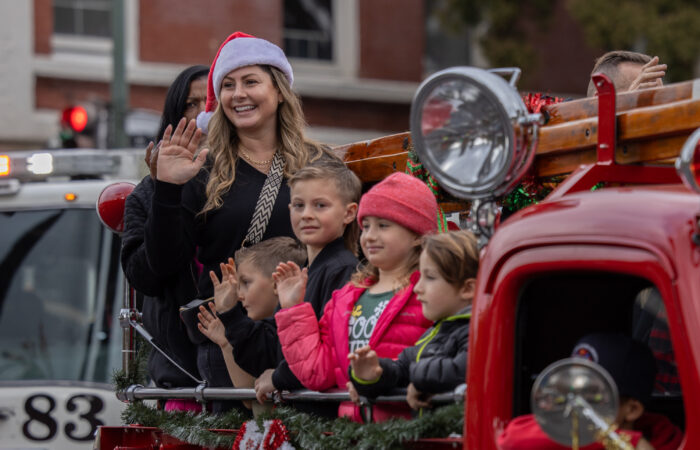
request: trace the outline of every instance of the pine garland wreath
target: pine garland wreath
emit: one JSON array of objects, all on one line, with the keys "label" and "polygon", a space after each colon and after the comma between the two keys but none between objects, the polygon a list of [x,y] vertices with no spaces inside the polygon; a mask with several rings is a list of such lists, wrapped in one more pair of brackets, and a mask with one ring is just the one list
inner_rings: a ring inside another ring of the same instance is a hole
[{"label": "pine garland wreath", "polygon": [[134,358],[129,364],[128,373],[121,369],[115,370],[112,375],[112,382],[115,387],[115,392],[121,392],[126,390],[129,386],[137,384],[145,385],[148,377],[147,372],[148,357],[151,350],[151,345],[141,335],[136,334],[134,343],[136,350]]},{"label": "pine garland wreath", "polygon": [[446,218],[442,207],[440,207],[439,202],[445,198],[445,194],[435,179],[419,160],[418,156],[411,143],[408,149],[408,156],[406,162],[406,166],[405,173],[413,176],[424,182],[432,192],[438,202],[437,222],[438,228],[438,233],[440,233],[448,231]]},{"label": "pine garland wreath", "polygon": [[[504,197],[501,203],[504,210],[505,215],[511,214],[532,204],[536,204],[543,200],[564,177],[537,178],[530,170],[530,173],[524,177],[520,184]],[[563,102],[563,98],[555,97],[541,93],[529,93],[522,96],[523,101],[529,113],[538,113],[543,114],[547,119],[548,115],[547,106]]]},{"label": "pine garland wreath", "polygon": [[[431,414],[426,414],[419,418],[408,420],[396,418],[382,423],[360,424],[343,417],[333,420],[320,418],[285,407],[280,407],[260,415],[256,420],[259,429],[265,429],[264,421],[279,420],[287,431],[291,443],[295,448],[316,449],[355,447],[359,449],[384,448],[388,449],[401,448],[401,443],[422,438],[441,437],[462,433],[464,417],[464,406],[461,402],[435,409]],[[246,415],[235,410],[218,415],[177,411],[168,412],[152,408],[140,402],[136,402],[128,405],[122,415],[124,423],[160,428],[164,432],[182,441],[190,444],[208,447],[232,448],[238,436],[221,434],[211,431],[213,429],[240,429],[248,419]]]}]

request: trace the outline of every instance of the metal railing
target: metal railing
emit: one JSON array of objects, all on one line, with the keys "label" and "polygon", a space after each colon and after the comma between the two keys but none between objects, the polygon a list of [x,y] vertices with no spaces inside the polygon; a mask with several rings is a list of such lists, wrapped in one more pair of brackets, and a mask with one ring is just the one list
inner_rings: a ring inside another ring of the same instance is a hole
[{"label": "metal railing", "polygon": [[[126,390],[117,392],[117,398],[124,402],[132,402],[141,400],[180,399],[192,399],[202,403],[212,400],[256,400],[255,390],[251,388],[232,388],[206,387],[202,384],[194,388],[179,388],[169,389],[146,387],[139,385],[131,385]],[[348,391],[340,389],[333,389],[322,392],[307,390],[285,391],[268,394],[268,400],[278,404],[287,401],[326,402],[340,402],[351,401]],[[363,419],[367,422],[372,422],[372,405],[378,403],[406,403],[406,389],[395,389],[386,395],[370,399],[360,396]],[[452,391],[433,395],[430,399],[431,403],[437,405],[464,402],[466,391],[466,384],[461,384]]]},{"label": "metal railing", "polygon": [[[131,385],[126,390],[117,392],[117,398],[124,402],[131,402],[150,399],[193,399],[200,402],[205,402],[211,400],[256,400],[255,390],[251,388],[223,388],[198,386],[194,388],[177,388],[169,389],[146,387],[139,385]],[[268,394],[269,400],[274,402],[297,401],[338,402],[351,401],[348,391],[340,389],[333,389],[322,392],[308,390],[286,391],[274,394]],[[462,384],[452,391],[433,395],[430,403],[439,404],[444,404],[460,402],[464,401],[466,390],[466,384]],[[405,402],[406,389],[394,389],[388,395],[380,396],[367,402],[375,403],[396,402]]]}]

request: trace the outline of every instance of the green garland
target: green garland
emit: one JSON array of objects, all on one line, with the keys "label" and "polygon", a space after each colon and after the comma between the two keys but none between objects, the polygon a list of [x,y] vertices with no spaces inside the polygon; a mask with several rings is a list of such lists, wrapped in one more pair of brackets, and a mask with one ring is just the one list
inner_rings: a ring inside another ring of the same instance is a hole
[{"label": "green garland", "polygon": [[116,392],[122,392],[132,385],[137,384],[145,385],[147,381],[147,362],[151,349],[151,345],[140,335],[136,333],[135,342],[136,353],[128,368],[128,373],[121,369],[115,370],[112,375],[112,381]]},{"label": "green garland", "polygon": [[[419,438],[444,437],[453,433],[462,434],[464,405],[459,403],[438,408],[431,413],[412,420],[394,419],[381,423],[363,424],[356,423],[344,418],[332,420],[320,418],[285,407],[281,407],[265,413],[256,419],[260,427],[265,419],[280,419],[289,432],[294,447],[308,449],[347,448],[352,446],[359,449],[382,448],[401,448],[401,442],[413,441]],[[169,435],[187,443],[207,447],[221,447],[232,448],[236,435],[223,435],[208,430],[212,429],[238,429],[249,417],[235,410],[219,415],[214,415],[205,413],[195,414],[188,412],[167,412],[149,407],[140,402],[129,405],[122,414],[122,420],[127,424],[136,424],[159,428]]]}]

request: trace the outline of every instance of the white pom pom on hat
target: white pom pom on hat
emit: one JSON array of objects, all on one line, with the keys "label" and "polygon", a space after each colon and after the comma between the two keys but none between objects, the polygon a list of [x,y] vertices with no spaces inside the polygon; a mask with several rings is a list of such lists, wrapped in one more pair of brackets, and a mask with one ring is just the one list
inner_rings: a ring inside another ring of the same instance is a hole
[{"label": "white pom pom on hat", "polygon": [[276,45],[268,41],[236,30],[221,45],[212,63],[208,77],[207,90],[207,97],[205,111],[199,114],[197,118],[197,125],[205,134],[208,129],[208,124],[218,103],[223,78],[232,71],[242,67],[253,65],[269,65],[277,68],[285,75],[291,86],[293,82],[293,71],[283,51]]}]

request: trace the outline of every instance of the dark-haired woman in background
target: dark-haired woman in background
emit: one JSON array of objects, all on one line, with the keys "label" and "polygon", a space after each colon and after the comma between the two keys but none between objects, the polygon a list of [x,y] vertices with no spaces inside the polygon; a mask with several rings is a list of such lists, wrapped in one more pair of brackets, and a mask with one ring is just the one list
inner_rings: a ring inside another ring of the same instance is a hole
[{"label": "dark-haired woman in background", "polygon": [[[190,373],[199,378],[196,361],[196,347],[188,338],[184,325],[179,317],[179,307],[197,296],[196,283],[199,275],[193,255],[174,275],[166,278],[158,278],[151,270],[147,261],[144,243],[144,230],[152,199],[156,174],[156,152],[151,153],[155,145],[151,143],[147,150],[146,162],[152,172],[140,182],[126,201],[125,216],[125,229],[122,239],[121,261],[124,272],[132,287],[144,295],[143,308],[143,322],[145,327],[153,336],[158,346],[163,349],[180,365]],[[167,93],[157,139],[161,139],[168,125],[176,125],[183,117],[190,121],[204,110],[206,99],[206,85],[209,68],[202,65],[190,66],[179,74],[170,87]],[[151,378],[158,387],[168,388],[196,386],[195,382],[156,351],[152,350],[148,362],[148,371]],[[165,410],[202,410],[195,401],[168,400],[165,405]]]}]

